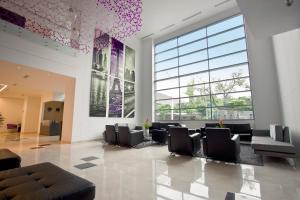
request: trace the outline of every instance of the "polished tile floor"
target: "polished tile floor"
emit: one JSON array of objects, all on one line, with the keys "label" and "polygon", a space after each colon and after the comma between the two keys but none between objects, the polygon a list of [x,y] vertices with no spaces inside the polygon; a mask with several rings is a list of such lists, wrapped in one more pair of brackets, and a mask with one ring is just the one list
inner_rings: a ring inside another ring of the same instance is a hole
[{"label": "polished tile floor", "polygon": [[[0,134],[0,148],[8,148],[17,153],[22,157],[22,166],[43,162],[51,162],[77,175],[92,181],[96,186],[96,199],[107,200],[105,199],[117,200],[121,199],[140,200],[154,199],[161,200],[193,200],[212,199],[221,200],[225,198],[227,192],[235,192],[246,194],[254,199],[273,200],[286,200],[300,199],[300,170],[296,169],[288,164],[285,160],[277,159],[264,159],[265,166],[258,166],[233,164],[211,161],[200,158],[194,158],[183,156],[170,157],[166,146],[153,146],[140,149],[131,149],[108,145],[100,141],[83,142],[71,144],[60,144],[55,137],[41,137],[38,139],[33,135],[24,135],[19,137],[20,141],[11,140],[7,135]],[[81,170],[74,167],[85,162],[81,159],[92,156],[99,158],[88,162],[95,164],[97,166]],[[40,149],[31,149],[32,146],[37,146],[45,143],[52,144]]]}]

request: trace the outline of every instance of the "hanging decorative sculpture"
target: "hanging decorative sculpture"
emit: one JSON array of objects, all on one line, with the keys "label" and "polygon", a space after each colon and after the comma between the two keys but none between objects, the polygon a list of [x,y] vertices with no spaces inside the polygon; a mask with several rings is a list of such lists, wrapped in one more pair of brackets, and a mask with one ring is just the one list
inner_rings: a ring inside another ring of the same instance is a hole
[{"label": "hanging decorative sculpture", "polygon": [[[97,21],[99,27],[113,37],[118,39],[123,40],[131,36],[141,30],[142,24],[141,14],[142,12],[142,1],[140,0],[98,0],[98,6],[100,10],[100,17]],[[106,20],[99,20],[104,18]]]},{"label": "hanging decorative sculpture", "polygon": [[62,45],[77,49],[88,54],[90,52],[93,44],[94,32],[95,26],[118,40],[123,40],[131,36],[140,30],[142,25],[141,15],[142,9],[142,4],[141,0],[87,0],[83,1],[77,0],[32,0],[28,1],[24,0],[0,0],[0,7],[22,16],[26,19],[24,28],[30,31],[38,34],[43,37],[48,38]]}]

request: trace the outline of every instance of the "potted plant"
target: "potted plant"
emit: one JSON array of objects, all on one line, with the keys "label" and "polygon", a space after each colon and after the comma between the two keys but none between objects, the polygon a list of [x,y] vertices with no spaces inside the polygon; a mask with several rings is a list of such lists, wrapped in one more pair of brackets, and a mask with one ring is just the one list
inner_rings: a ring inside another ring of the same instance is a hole
[{"label": "potted plant", "polygon": [[218,128],[224,128],[225,127],[224,124],[224,120],[222,119],[220,119],[218,124]]},{"label": "potted plant", "polygon": [[151,122],[150,124],[149,119],[146,119],[144,123],[145,136],[148,137],[149,135],[149,129],[151,125]]}]

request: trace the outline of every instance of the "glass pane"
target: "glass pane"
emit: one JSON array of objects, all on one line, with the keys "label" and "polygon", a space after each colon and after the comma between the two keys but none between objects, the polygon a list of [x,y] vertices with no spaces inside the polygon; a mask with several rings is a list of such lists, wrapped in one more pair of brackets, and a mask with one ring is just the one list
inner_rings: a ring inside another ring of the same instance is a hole
[{"label": "glass pane", "polygon": [[180,77],[180,86],[184,86],[198,84],[205,83],[209,82],[209,74],[208,72],[204,72],[204,73],[195,74],[187,76]]},{"label": "glass pane", "polygon": [[216,48],[211,48],[208,50],[209,54],[210,59],[211,58],[224,55],[227,54],[232,53],[243,50],[246,50],[246,43],[245,39],[244,39],[229,43],[220,46],[214,47]]},{"label": "glass pane", "polygon": [[253,108],[250,106],[247,106],[243,107],[236,107],[230,108],[232,107],[226,107],[212,108],[212,118],[213,120],[226,119],[228,120],[231,119],[235,120],[240,119],[253,119],[254,117],[253,112]]},{"label": "glass pane", "polygon": [[210,80],[213,81],[218,81],[235,78],[236,77],[245,77],[249,76],[248,64],[243,64],[245,65],[241,65],[227,68],[223,69],[214,70],[210,72]]},{"label": "glass pane", "polygon": [[199,61],[207,59],[207,52],[205,49],[204,51],[196,52],[185,56],[179,57],[179,65],[183,65]]},{"label": "glass pane", "polygon": [[155,112],[155,119],[156,121],[171,120],[179,120],[179,110],[158,110],[156,111]]},{"label": "glass pane", "polygon": [[208,96],[200,96],[196,97],[182,98],[180,100],[180,108],[183,109],[192,108],[209,107],[210,105],[210,97]]},{"label": "glass pane", "polygon": [[226,96],[230,93],[233,92],[241,91],[245,91],[250,90],[250,83],[249,78],[240,78],[242,79],[229,80],[220,82],[212,83],[211,86],[211,90],[212,94],[219,94],[217,93],[224,94],[225,97]]},{"label": "glass pane", "polygon": [[179,98],[179,88],[174,89],[166,90],[157,91],[156,94],[156,100],[164,99]]},{"label": "glass pane", "polygon": [[180,47],[179,48],[179,55],[181,55],[196,51],[207,48],[207,40],[205,39],[203,40],[201,40],[184,46]]},{"label": "glass pane", "polygon": [[211,109],[209,108],[198,108],[196,109],[181,109],[181,114],[180,119],[183,120],[207,120],[211,118]]},{"label": "glass pane", "polygon": [[171,40],[170,40],[159,44],[155,46],[155,53],[157,53],[173,48],[177,46],[177,40],[176,38]]},{"label": "glass pane", "polygon": [[178,44],[181,45],[197,40],[201,39],[202,38],[206,37],[206,32],[205,28],[203,29],[202,29],[189,33],[178,38]]},{"label": "glass pane", "polygon": [[208,45],[209,47],[224,43],[239,38],[245,37],[245,34],[244,27],[240,27],[240,28],[235,29],[218,35],[211,37],[208,38]]},{"label": "glass pane", "polygon": [[209,95],[210,93],[210,89],[209,84],[203,84],[201,85],[192,85],[185,87],[180,88],[180,97],[189,97],[203,95]]},{"label": "glass pane", "polygon": [[175,109],[179,109],[179,99],[170,99],[168,100],[164,100],[156,101],[155,106],[155,110],[166,110]]},{"label": "glass pane", "polygon": [[171,88],[179,87],[179,83],[178,78],[172,78],[174,79],[170,79],[161,81],[157,81],[156,84],[156,90],[159,90]]},{"label": "glass pane", "polygon": [[192,73],[194,73],[202,71],[208,70],[208,61],[204,61],[204,62],[195,63],[181,67],[179,69],[179,73],[180,75],[184,75]]},{"label": "glass pane", "polygon": [[242,106],[250,106],[252,105],[251,96],[251,92],[242,92],[240,93],[232,93],[226,94],[212,95],[212,105],[215,106],[225,106],[229,107]]},{"label": "glass pane", "polygon": [[178,55],[178,50],[176,49],[172,49],[174,50],[171,50],[161,53],[155,55],[155,62],[159,62],[165,60],[179,56]]},{"label": "glass pane", "polygon": [[174,67],[177,67],[178,65],[178,58],[174,58],[174,59],[169,60],[158,63],[155,64],[155,68],[157,72],[158,71]]},{"label": "glass pane", "polygon": [[244,63],[248,61],[247,56],[247,52],[240,52],[242,53],[238,53],[222,57],[210,60],[210,69],[212,69],[227,66],[233,65],[241,63]]},{"label": "glass pane", "polygon": [[207,27],[207,34],[210,35],[214,34],[230,29],[244,24],[243,17],[244,16],[240,15],[235,17],[234,17],[220,22]]},{"label": "glass pane", "polygon": [[164,71],[158,72],[156,74],[156,80],[164,79],[166,78],[170,78],[176,76],[178,76],[178,68],[173,69],[168,70]]}]

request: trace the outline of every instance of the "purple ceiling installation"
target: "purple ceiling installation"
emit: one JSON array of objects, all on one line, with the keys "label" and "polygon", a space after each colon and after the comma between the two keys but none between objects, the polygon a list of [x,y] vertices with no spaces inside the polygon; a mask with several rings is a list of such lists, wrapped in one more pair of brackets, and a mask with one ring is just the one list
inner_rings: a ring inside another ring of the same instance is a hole
[{"label": "purple ceiling installation", "polygon": [[113,37],[118,39],[123,40],[130,37],[136,33],[141,30],[142,24],[141,14],[142,12],[142,0],[98,0],[98,6],[102,12],[107,16],[103,16],[107,19],[105,21],[98,19],[104,23],[98,23],[101,29],[106,32]]},{"label": "purple ceiling installation", "polygon": [[[115,38],[122,41],[125,39],[130,37],[141,30],[142,22],[141,16],[142,10],[142,4],[141,0],[57,0],[0,0],[0,6],[12,14],[9,16],[19,16],[25,18],[25,29],[38,34],[45,38],[48,38],[61,44],[82,51],[80,52],[89,53],[92,49],[93,45],[94,33],[95,27]],[[15,23],[8,20],[4,19],[4,20]]]}]

